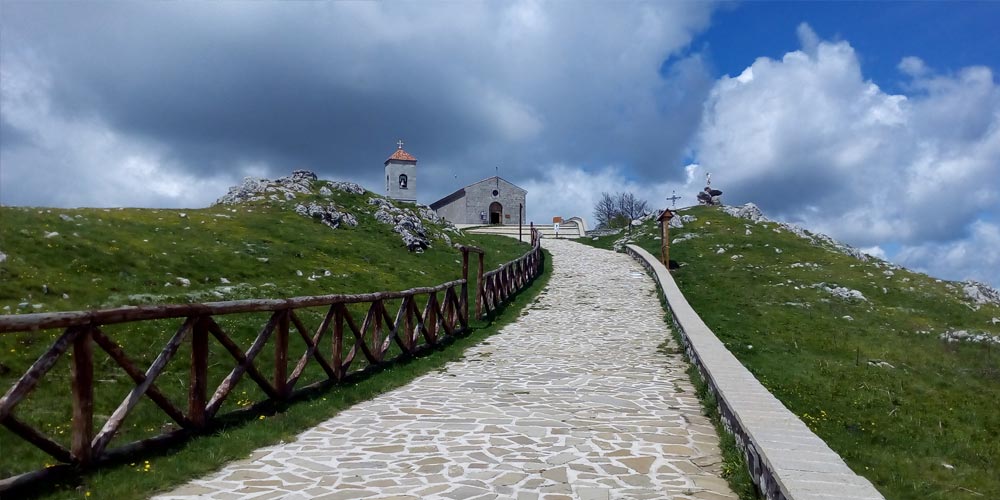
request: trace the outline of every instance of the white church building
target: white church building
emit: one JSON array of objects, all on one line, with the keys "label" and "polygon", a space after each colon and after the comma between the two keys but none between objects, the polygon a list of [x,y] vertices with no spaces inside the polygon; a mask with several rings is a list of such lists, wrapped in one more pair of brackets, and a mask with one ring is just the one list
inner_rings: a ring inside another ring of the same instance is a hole
[{"label": "white church building", "polygon": [[[523,219],[526,209],[526,197],[527,191],[498,176],[493,176],[464,187],[430,204],[430,208],[436,211],[438,215],[455,224],[462,225],[516,225],[520,222],[528,223]],[[416,203],[417,199],[417,159],[403,149],[403,140],[397,143],[397,150],[384,162],[385,176],[385,195],[392,200]]]}]

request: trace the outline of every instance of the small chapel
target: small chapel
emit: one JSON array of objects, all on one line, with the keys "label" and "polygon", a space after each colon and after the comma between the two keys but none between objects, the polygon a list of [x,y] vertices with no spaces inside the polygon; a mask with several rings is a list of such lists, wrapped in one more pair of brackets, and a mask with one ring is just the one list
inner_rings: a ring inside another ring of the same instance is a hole
[{"label": "small chapel", "polygon": [[[430,208],[443,218],[457,225],[491,225],[518,224],[525,213],[527,191],[498,176],[493,176],[464,187],[430,204]],[[385,193],[388,198],[399,201],[417,202],[416,177],[417,159],[402,148],[404,143],[401,139],[397,144],[397,149],[384,161],[385,177]]]},{"label": "small chapel", "polygon": [[508,224],[517,225],[525,215],[527,191],[498,176],[493,176],[464,187],[434,202],[430,206],[440,216],[456,225],[503,225]]}]

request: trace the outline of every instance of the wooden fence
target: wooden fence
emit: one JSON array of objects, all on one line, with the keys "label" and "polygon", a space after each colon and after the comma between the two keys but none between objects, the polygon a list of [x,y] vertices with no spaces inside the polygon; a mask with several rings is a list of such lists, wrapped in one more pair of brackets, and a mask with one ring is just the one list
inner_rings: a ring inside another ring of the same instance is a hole
[{"label": "wooden fence", "polygon": [[[0,335],[63,328],[62,334],[0,398],[0,421],[10,432],[51,456],[62,465],[0,479],[0,494],[39,480],[53,473],[96,467],[205,432],[220,418],[219,411],[242,377],[248,376],[267,395],[267,402],[283,402],[309,389],[342,381],[357,365],[378,366],[438,344],[444,339],[467,332],[469,323],[468,280],[469,252],[480,255],[476,297],[476,314],[479,318],[493,312],[543,270],[538,231],[532,232],[532,250],[495,270],[483,274],[483,251],[479,248],[459,246],[463,256],[462,278],[441,285],[396,292],[315,296],[268,300],[244,300],[208,303],[129,307],[101,310],[0,316]],[[70,351],[72,417],[69,448],[14,415],[16,407],[30,394],[61,357]],[[182,319],[181,324],[145,372],[103,328],[109,325],[168,319]],[[94,346],[104,351],[131,378],[134,386],[99,430],[94,434]],[[144,395],[178,425],[178,429],[110,449],[110,444]],[[156,380],[184,342],[191,342],[186,410],[175,404],[156,386]],[[271,313],[251,345],[244,351],[215,319],[221,316],[249,313]],[[236,362],[234,367],[211,392],[208,387],[209,341],[214,338]],[[295,390],[308,364],[317,363],[327,378]],[[325,307],[325,316],[314,328],[307,326],[296,310]],[[289,336],[299,334],[307,347],[293,366],[289,361]],[[253,363],[269,343],[274,350],[270,377]],[[367,310],[360,322],[352,315],[349,304]],[[320,348],[327,334],[331,336],[329,353]],[[390,314],[389,301],[401,301],[394,316]],[[399,355],[386,359],[394,343],[399,349]]]}]

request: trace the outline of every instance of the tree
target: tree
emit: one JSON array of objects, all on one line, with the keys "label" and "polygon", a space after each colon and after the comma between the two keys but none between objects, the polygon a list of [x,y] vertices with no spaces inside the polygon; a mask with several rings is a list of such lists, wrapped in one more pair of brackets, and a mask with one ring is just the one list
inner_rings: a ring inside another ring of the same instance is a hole
[{"label": "tree", "polygon": [[629,224],[634,220],[646,215],[649,213],[647,209],[647,202],[638,198],[630,191],[625,193],[619,193],[617,201],[619,214],[625,218]]},{"label": "tree", "polygon": [[602,192],[601,197],[595,205],[594,215],[599,227],[610,228],[616,228],[629,226],[631,221],[648,214],[647,201],[637,198],[632,192],[624,192],[612,194]]},{"label": "tree", "polygon": [[606,192],[602,192],[601,197],[595,205],[594,210],[594,216],[597,222],[598,227],[608,228],[615,227],[613,223],[617,213],[617,204],[613,196]]}]

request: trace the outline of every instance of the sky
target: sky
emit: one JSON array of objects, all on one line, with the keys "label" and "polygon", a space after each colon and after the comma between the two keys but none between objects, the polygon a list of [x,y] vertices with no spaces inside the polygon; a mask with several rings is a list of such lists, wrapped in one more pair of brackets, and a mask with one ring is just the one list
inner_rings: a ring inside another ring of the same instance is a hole
[{"label": "sky", "polygon": [[312,170],[323,178],[355,181],[378,193],[383,190],[383,163],[400,139],[418,160],[418,201],[427,203],[496,172],[528,190],[527,219],[543,222],[555,215],[593,218],[592,207],[603,192],[632,191],[659,209],[675,191],[679,206],[693,203],[709,171],[726,204],[757,203],[769,217],[800,224],[902,265],[946,279],[973,279],[1000,286],[1000,41],[1000,2],[485,2],[156,2],[0,2],[0,205],[65,206],[205,207],[246,176],[278,177],[298,168]]}]

